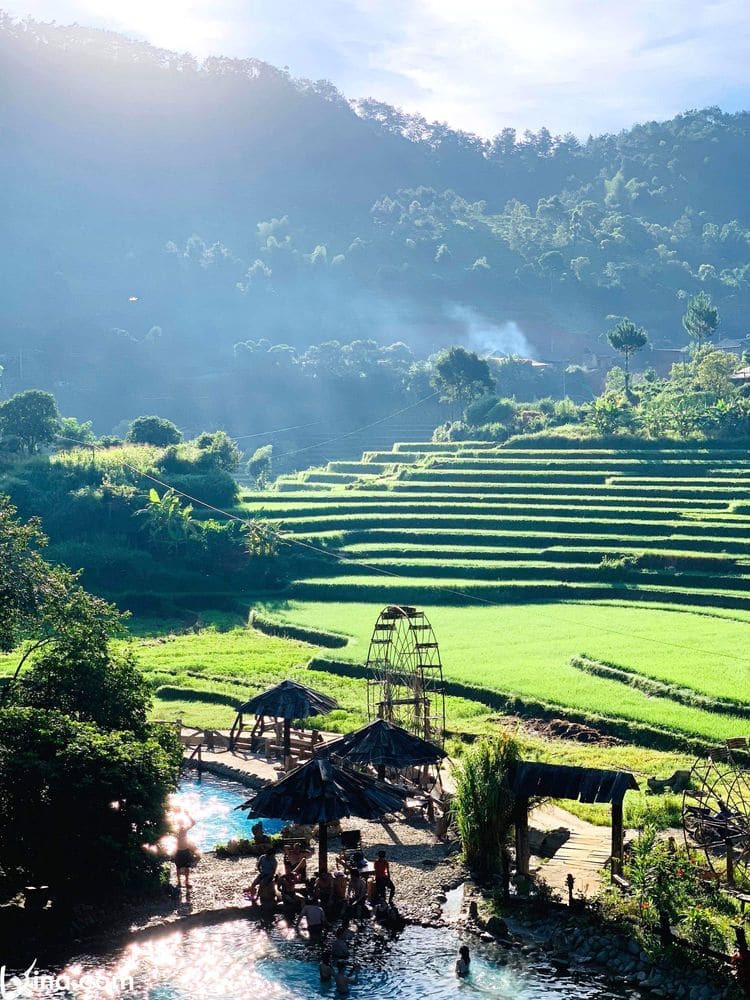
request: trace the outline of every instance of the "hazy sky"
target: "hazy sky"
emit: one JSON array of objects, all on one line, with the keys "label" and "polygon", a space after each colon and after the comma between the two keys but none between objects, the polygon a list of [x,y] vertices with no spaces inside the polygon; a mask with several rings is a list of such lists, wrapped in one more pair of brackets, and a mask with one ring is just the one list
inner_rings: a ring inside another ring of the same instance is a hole
[{"label": "hazy sky", "polygon": [[371,96],[484,135],[492,135],[509,124],[522,130],[547,124],[553,132],[572,131],[579,135],[620,129],[640,120],[668,117],[682,110],[717,104],[729,111],[750,107],[750,70],[748,56],[750,5],[746,0],[405,0],[195,0],[190,4],[173,0],[6,0],[11,14],[110,28],[146,39],[157,46],[203,55],[253,56],[289,69],[294,76],[329,79],[349,97]]}]

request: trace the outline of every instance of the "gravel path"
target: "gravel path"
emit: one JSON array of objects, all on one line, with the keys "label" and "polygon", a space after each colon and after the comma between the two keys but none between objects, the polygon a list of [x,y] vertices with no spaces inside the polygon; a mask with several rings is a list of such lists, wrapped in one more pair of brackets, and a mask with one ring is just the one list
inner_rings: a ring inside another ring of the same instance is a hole
[{"label": "gravel path", "polygon": [[[371,861],[381,849],[385,850],[391,865],[391,875],[396,888],[395,902],[404,917],[412,922],[429,923],[440,919],[446,889],[452,888],[464,880],[466,874],[461,864],[457,842],[443,843],[436,841],[431,825],[420,817],[386,823],[350,820],[341,824],[344,830],[357,829],[361,832],[364,854]],[[131,929],[138,929],[175,920],[194,913],[236,906],[248,906],[241,891],[251,883],[256,873],[255,857],[219,859],[211,852],[204,855],[191,877],[192,890],[188,899],[184,890],[177,896],[174,868],[171,872],[172,895],[164,897],[159,903],[136,911],[129,917]],[[331,837],[329,844],[330,868],[334,866],[334,859],[339,849],[339,839]],[[315,871],[316,858],[312,858],[308,870]]]}]

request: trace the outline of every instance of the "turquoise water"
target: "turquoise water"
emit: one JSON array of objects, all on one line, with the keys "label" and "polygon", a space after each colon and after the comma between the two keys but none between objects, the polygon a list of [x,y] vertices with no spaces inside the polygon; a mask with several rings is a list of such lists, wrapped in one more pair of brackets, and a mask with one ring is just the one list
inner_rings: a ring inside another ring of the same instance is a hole
[{"label": "turquoise water", "polygon": [[[252,838],[251,827],[255,821],[248,821],[246,812],[235,811],[236,807],[248,799],[252,793],[239,783],[204,775],[200,782],[194,777],[186,777],[181,782],[178,792],[170,797],[170,804],[174,807],[185,811],[196,820],[196,825],[190,832],[191,838],[202,851],[212,850],[217,843],[225,843],[232,838]],[[278,832],[284,824],[277,820],[263,820],[264,830],[268,833]]]},{"label": "turquoise water", "polygon": [[[234,921],[227,924],[181,932],[131,946],[105,963],[82,960],[65,971],[74,978],[88,972],[103,984],[85,997],[90,1000],[108,997],[118,1000],[241,1000],[308,1000],[312,997],[338,997],[334,985],[320,983],[318,968],[320,945],[280,923],[268,933],[245,921]],[[626,996],[586,978],[555,978],[549,969],[529,966],[522,955],[511,954],[492,944],[479,946],[469,939],[472,950],[471,974],[467,980],[458,981],[453,970],[459,945],[466,942],[449,928],[429,929],[410,927],[396,938],[375,931],[354,944],[354,957],[362,966],[357,984],[352,986],[349,996],[378,1000],[449,1000],[453,998],[494,997],[503,1000],[591,1000]],[[509,954],[508,964],[499,964]],[[132,987],[124,980],[132,976]]]}]

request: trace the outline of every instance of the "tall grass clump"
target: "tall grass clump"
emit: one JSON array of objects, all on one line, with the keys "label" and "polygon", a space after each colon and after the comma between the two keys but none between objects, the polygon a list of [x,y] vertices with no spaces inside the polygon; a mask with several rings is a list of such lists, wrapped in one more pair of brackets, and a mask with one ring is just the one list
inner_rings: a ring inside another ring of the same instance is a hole
[{"label": "tall grass clump", "polygon": [[483,740],[466,751],[455,773],[456,795],[454,802],[454,814],[461,840],[464,859],[471,870],[479,874],[487,874],[500,871],[507,873],[508,864],[506,844],[513,817],[514,796],[511,790],[511,768],[520,756],[520,745],[511,734],[504,734]]}]

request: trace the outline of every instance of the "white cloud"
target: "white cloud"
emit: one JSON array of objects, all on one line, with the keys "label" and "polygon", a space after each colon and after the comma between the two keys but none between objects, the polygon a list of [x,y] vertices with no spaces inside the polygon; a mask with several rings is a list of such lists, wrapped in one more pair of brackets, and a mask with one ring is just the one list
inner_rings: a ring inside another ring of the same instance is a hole
[{"label": "white cloud", "polygon": [[288,67],[297,75],[329,78],[349,96],[372,96],[488,136],[508,125],[536,129],[545,123],[555,132],[573,131],[580,135],[623,128],[638,120],[667,117],[687,108],[718,104],[732,110],[748,105],[747,39],[750,28],[750,9],[745,0],[546,0],[226,0],[126,0],[16,0],[16,13],[105,26],[139,35],[160,46],[206,54],[253,56]]}]

